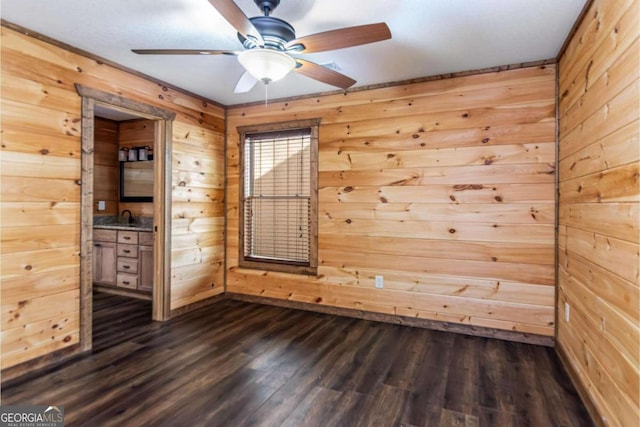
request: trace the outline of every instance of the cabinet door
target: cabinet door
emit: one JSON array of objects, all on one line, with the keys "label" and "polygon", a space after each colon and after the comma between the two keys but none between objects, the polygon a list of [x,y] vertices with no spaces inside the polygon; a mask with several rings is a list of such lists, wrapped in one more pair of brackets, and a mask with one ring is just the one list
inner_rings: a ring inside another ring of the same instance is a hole
[{"label": "cabinet door", "polygon": [[93,283],[116,286],[116,243],[112,242],[94,242],[93,255]]},{"label": "cabinet door", "polygon": [[153,246],[139,246],[139,258],[138,262],[139,274],[138,290],[152,291],[153,285],[154,273]]}]

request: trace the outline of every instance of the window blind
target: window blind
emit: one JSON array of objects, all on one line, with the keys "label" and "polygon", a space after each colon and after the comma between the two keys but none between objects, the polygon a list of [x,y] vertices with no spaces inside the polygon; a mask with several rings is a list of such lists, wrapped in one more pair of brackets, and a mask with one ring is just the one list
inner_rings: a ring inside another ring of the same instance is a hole
[{"label": "window blind", "polygon": [[246,134],[244,152],[245,156],[244,199],[244,256],[258,260],[286,262],[308,266],[310,259],[310,234],[311,198],[310,165],[311,128],[251,134]]}]

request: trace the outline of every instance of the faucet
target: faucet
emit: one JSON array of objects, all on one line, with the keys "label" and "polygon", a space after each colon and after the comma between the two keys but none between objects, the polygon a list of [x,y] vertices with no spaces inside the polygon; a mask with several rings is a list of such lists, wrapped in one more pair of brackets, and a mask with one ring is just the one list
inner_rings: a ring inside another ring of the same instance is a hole
[{"label": "faucet", "polygon": [[133,224],[134,223],[134,219],[130,210],[126,209],[122,211],[121,216],[125,217],[125,213],[127,213],[129,214],[129,218],[128,220],[129,224]]}]

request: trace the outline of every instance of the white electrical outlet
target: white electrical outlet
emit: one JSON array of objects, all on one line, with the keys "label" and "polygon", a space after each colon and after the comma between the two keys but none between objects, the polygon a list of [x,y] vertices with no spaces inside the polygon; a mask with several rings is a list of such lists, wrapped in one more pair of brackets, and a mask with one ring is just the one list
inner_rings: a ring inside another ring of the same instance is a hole
[{"label": "white electrical outlet", "polygon": [[106,205],[105,201],[98,201],[98,210],[100,211],[104,211],[106,209]]},{"label": "white electrical outlet", "polygon": [[566,322],[570,322],[570,307],[569,303],[565,302],[565,320]]},{"label": "white electrical outlet", "polygon": [[380,289],[384,288],[384,280],[383,276],[377,275],[375,277],[375,287]]}]

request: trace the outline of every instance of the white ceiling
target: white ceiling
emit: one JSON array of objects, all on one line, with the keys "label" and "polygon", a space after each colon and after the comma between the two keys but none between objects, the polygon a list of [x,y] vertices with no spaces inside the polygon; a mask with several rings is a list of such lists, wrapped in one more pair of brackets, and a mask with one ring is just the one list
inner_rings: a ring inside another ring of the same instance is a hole
[{"label": "white ceiling", "polygon": [[[557,54],[587,0],[283,0],[273,15],[291,23],[299,36],[350,26],[386,21],[390,28],[393,39],[368,45],[301,56],[322,64],[334,62],[340,67],[341,72],[357,80],[356,87],[461,71],[554,58]],[[0,0],[0,16],[5,20],[74,46],[223,104],[228,105],[264,100],[266,88],[260,83],[246,94],[234,94],[233,89],[244,70],[234,56],[140,56],[129,51],[133,48],[242,49],[234,30],[206,0]],[[269,98],[273,99],[335,90],[336,88],[291,72],[283,80],[269,84]],[[260,14],[253,0],[236,0],[237,5],[250,17]]]}]

